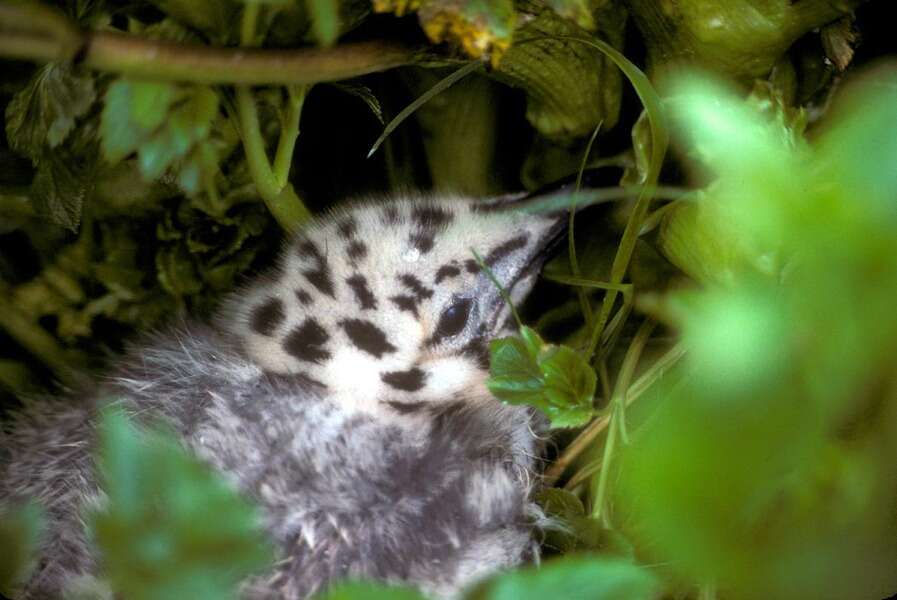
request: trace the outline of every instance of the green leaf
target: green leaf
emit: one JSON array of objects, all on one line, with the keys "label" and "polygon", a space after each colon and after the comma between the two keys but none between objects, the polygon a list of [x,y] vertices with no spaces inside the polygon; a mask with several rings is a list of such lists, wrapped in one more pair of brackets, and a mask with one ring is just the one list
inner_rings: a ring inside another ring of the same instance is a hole
[{"label": "green leaf", "polygon": [[184,451],[173,437],[156,432],[140,431],[119,411],[107,409],[101,417],[99,469],[108,500],[104,507],[90,515],[90,527],[100,551],[104,574],[118,596],[134,599],[188,598],[211,599],[236,597],[236,585],[243,578],[270,564],[272,552],[260,529],[259,520],[249,504],[205,465]]},{"label": "green leaf", "polygon": [[17,585],[24,581],[28,574],[33,556],[37,549],[43,519],[41,509],[35,504],[27,504],[16,509],[8,507],[0,507],[0,547],[4,548],[0,555],[0,593],[12,596]]},{"label": "green leaf", "polygon": [[494,340],[490,344],[490,353],[491,357],[490,370],[491,376],[487,383],[489,390],[501,400],[514,404],[538,405],[542,399],[543,384],[539,367],[525,340],[515,337]]},{"label": "green leaf", "polygon": [[646,600],[659,597],[659,585],[657,579],[646,569],[624,560],[574,555],[547,562],[540,567],[503,574],[480,586],[467,597],[471,600],[543,600],[547,598],[562,598],[566,600]]},{"label": "green leaf", "polygon": [[38,162],[38,169],[31,187],[30,196],[36,212],[50,221],[73,231],[77,230],[80,221],[83,204],[93,185],[92,168],[88,165],[77,165],[78,160],[69,153],[59,151],[51,152],[47,151]]},{"label": "green leaf", "polygon": [[156,255],[157,278],[164,289],[174,296],[179,298],[198,293],[202,288],[202,282],[198,276],[193,257],[179,244],[160,248]]},{"label": "green leaf", "polygon": [[388,586],[378,583],[354,582],[348,582],[337,585],[318,597],[322,600],[425,600],[425,596],[416,590],[408,587],[398,587]]},{"label": "green leaf", "polygon": [[582,425],[589,421],[593,413],[592,400],[596,387],[597,378],[595,373],[578,353],[565,346],[550,346],[539,353],[538,363],[544,379],[544,396],[548,403],[547,411],[554,427],[574,427]]},{"label": "green leaf", "polygon": [[10,146],[16,151],[37,161],[43,154],[46,148],[55,148],[63,142],[75,126],[76,119],[86,114],[96,99],[96,94],[93,77],[88,73],[78,71],[63,63],[49,63],[39,69],[28,85],[16,94],[6,108],[6,133]]},{"label": "green leaf", "polygon": [[487,381],[487,387],[497,398],[512,404],[526,404],[539,408],[549,417],[552,427],[574,427],[586,423],[593,414],[592,400],[596,385],[596,375],[589,365],[574,351],[568,347],[546,344],[533,329],[523,326],[521,330],[521,336],[493,340],[490,344],[490,377]]}]

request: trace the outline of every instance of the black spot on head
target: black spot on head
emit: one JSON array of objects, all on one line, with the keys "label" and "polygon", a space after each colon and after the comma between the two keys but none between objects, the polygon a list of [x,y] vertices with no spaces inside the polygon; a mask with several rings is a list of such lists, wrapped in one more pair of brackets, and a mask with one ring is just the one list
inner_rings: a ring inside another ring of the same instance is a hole
[{"label": "black spot on head", "polygon": [[439,284],[444,280],[448,278],[452,278],[457,276],[461,273],[460,269],[456,265],[448,264],[443,266],[437,271],[434,282],[435,284]]},{"label": "black spot on head", "polygon": [[435,242],[435,232],[432,230],[423,230],[411,234],[409,238],[409,244],[418,250],[423,254],[430,252],[434,246]]},{"label": "black spot on head", "polygon": [[252,330],[261,335],[270,336],[274,331],[283,321],[285,317],[284,308],[282,301],[276,298],[270,298],[253,309],[250,320],[250,326]]},{"label": "black spot on head", "polygon": [[396,389],[409,392],[413,392],[421,389],[425,386],[426,372],[416,367],[406,371],[401,371],[389,372],[381,374],[381,380],[388,385]]},{"label": "black spot on head", "polygon": [[403,274],[398,277],[400,282],[410,291],[416,296],[418,301],[433,297],[433,291],[423,285],[421,281],[416,276],[409,274]]},{"label": "black spot on head", "polygon": [[398,348],[390,344],[385,333],[373,323],[367,320],[355,319],[347,319],[340,322],[353,344],[361,350],[379,358],[384,354],[395,352]]},{"label": "black spot on head", "polygon": [[481,269],[478,263],[473,259],[467,259],[464,264],[465,268],[468,273],[475,274],[479,273]]},{"label": "black spot on head", "polygon": [[308,318],[303,323],[292,330],[284,340],[283,347],[286,352],[299,360],[318,364],[332,355],[323,347],[329,340],[329,336],[326,330],[313,318]]},{"label": "black spot on head", "polygon": [[356,262],[366,257],[368,251],[366,246],[362,241],[354,240],[347,246],[347,253],[352,262]]},{"label": "black spot on head", "polygon": [[453,219],[453,214],[441,207],[430,205],[418,205],[413,208],[411,215],[413,220],[423,229],[438,229],[445,228]]},{"label": "black spot on head", "polygon": [[319,264],[324,260],[324,258],[317,246],[313,241],[305,239],[297,245],[297,253],[300,258],[309,259]]},{"label": "black spot on head", "polygon": [[335,299],[333,282],[328,268],[325,266],[315,270],[307,270],[302,272],[306,279],[306,280],[322,293]]},{"label": "black spot on head", "polygon": [[397,206],[393,205],[386,205],[381,212],[381,221],[386,225],[398,225],[403,221],[402,217]]},{"label": "black spot on head", "polygon": [[295,289],[294,292],[296,298],[302,305],[307,306],[313,303],[313,299],[311,295],[307,291],[300,289]]},{"label": "black spot on head", "polygon": [[350,287],[359,303],[362,310],[377,309],[377,302],[375,297],[368,286],[366,278],[362,275],[355,273],[345,281]]},{"label": "black spot on head", "polygon": [[408,295],[397,295],[389,298],[397,307],[400,310],[409,312],[413,314],[415,318],[419,318],[419,314],[417,310],[417,300],[415,297]]},{"label": "black spot on head", "polygon": [[484,260],[485,264],[491,267],[499,261],[512,253],[525,247],[528,240],[528,234],[521,234],[504,242],[491,250]]},{"label": "black spot on head", "polygon": [[357,232],[357,223],[353,216],[346,216],[338,225],[338,231],[340,236],[344,239],[348,240],[354,238]]},{"label": "black spot on head", "polygon": [[302,272],[306,279],[310,283],[322,293],[334,298],[334,288],[326,256],[322,254],[316,244],[310,240],[304,240],[298,246],[297,251],[300,257],[309,260],[314,263],[314,268],[307,269]]},{"label": "black spot on head", "polygon": [[401,414],[411,414],[426,411],[430,405],[430,403],[424,402],[410,402],[386,401],[386,404]]}]

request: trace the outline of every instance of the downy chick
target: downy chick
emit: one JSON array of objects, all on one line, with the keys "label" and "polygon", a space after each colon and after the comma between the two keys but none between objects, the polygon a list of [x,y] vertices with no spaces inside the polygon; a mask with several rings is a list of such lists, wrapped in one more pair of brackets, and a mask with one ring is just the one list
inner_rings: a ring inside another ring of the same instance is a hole
[{"label": "downy chick", "polygon": [[539,513],[531,498],[541,448],[538,419],[529,408],[502,405],[486,390],[489,340],[513,329],[508,305],[472,256],[475,249],[515,303],[525,298],[538,274],[546,246],[562,227],[562,219],[496,210],[498,204],[453,197],[358,204],[315,220],[286,244],[272,270],[230,296],[211,325],[188,323],[172,327],[135,346],[104,381],[80,401],[31,401],[14,418],[0,440],[0,504],[33,497],[45,507],[48,521],[36,568],[21,598],[57,597],[75,577],[98,574],[99,564],[86,539],[82,514],[102,499],[92,461],[97,410],[110,399],[143,424],[165,423],[182,437],[183,444],[226,477],[259,506],[267,530],[279,549],[276,567],[243,583],[243,595],[253,598],[306,598],[342,578],[367,578],[414,585],[433,595],[451,595],[477,579],[525,561],[537,548],[532,538],[533,518]]}]

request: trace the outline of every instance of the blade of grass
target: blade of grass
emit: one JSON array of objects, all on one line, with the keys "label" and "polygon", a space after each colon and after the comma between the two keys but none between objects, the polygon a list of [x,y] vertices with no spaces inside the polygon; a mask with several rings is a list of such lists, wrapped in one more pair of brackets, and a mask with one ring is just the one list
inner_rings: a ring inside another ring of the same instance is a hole
[{"label": "blade of grass", "polygon": [[[639,196],[644,190],[643,186],[619,186],[604,188],[594,188],[579,192],[561,193],[539,197],[516,204],[511,209],[537,214],[569,210],[574,194],[576,198],[576,204],[578,208],[606,203]],[[687,199],[691,197],[692,191],[677,186],[653,186],[654,197],[673,199]]]},{"label": "blade of grass", "polygon": [[[566,469],[607,427],[611,416],[606,413],[592,421],[565,449],[555,462],[544,472],[543,479],[546,486],[551,486],[556,482]],[[640,376],[628,389],[624,400],[628,407],[647,391],[653,385],[662,378],[664,374],[678,362],[685,353],[685,347],[677,343]]]},{"label": "blade of grass", "polygon": [[479,62],[471,62],[455,71],[440,81],[416,99],[396,115],[386,126],[367,154],[367,158],[371,157],[389,135],[395,129],[421,106],[438,94],[466,76],[483,67],[483,63]]},{"label": "blade of grass", "polygon": [[[604,54],[617,65],[631,83],[643,105],[649,121],[652,141],[651,159],[646,177],[626,227],[612,265],[610,279],[612,283],[620,283],[625,275],[643,222],[652,198],[656,192],[656,185],[669,142],[669,132],[660,99],[646,75],[620,52],[602,40],[571,36],[555,35],[553,36],[536,36],[522,40],[518,44],[543,39],[554,39],[581,43],[593,47]],[[604,298],[596,325],[593,330],[588,350],[588,356],[591,360],[609,318],[617,294],[616,290],[608,290]]]},{"label": "blade of grass", "polygon": [[611,401],[611,411],[608,426],[608,432],[603,455],[597,490],[593,504],[592,516],[603,523],[607,527],[611,526],[606,511],[607,505],[608,479],[616,445],[617,433],[624,443],[628,443],[628,436],[625,426],[625,417],[626,397],[632,376],[640,358],[645,345],[656,324],[648,318],[640,327],[627,351],[622,364]]},{"label": "blade of grass", "polygon": [[[602,119],[595,128],[584,151],[577,175],[574,195],[571,202],[568,226],[568,254],[571,271],[575,277],[580,278],[581,274],[575,248],[575,219],[577,204],[576,200],[581,189],[582,179],[586,164],[591,152],[593,144],[603,123]],[[591,330],[593,317],[591,305],[583,289],[577,289],[577,295],[587,329]]]}]

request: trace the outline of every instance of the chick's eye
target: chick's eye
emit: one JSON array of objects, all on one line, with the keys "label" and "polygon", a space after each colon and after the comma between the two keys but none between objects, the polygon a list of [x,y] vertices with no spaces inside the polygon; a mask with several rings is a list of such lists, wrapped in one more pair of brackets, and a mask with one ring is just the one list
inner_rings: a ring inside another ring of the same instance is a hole
[{"label": "chick's eye", "polygon": [[450,306],[445,309],[440,317],[435,334],[434,338],[443,338],[455,336],[464,330],[470,314],[472,303],[470,299],[460,299],[453,302]]}]

